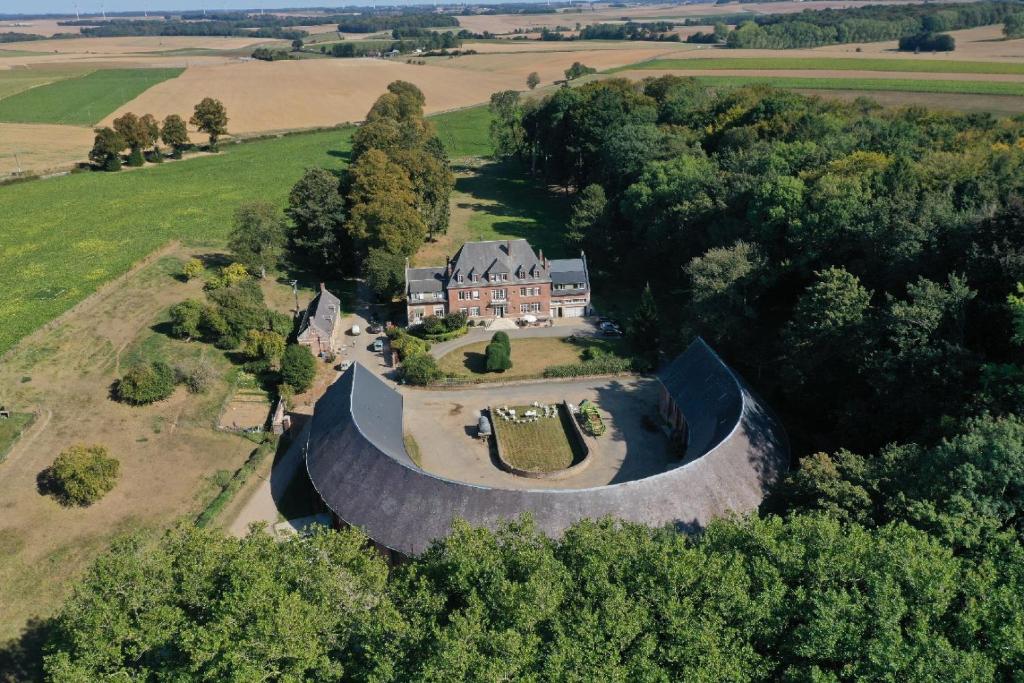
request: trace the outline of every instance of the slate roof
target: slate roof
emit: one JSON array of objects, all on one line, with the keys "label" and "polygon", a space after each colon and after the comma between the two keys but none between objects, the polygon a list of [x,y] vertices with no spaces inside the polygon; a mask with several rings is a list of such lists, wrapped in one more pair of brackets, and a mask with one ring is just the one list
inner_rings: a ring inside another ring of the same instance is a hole
[{"label": "slate roof", "polygon": [[[525,239],[512,240],[468,242],[461,247],[452,260],[452,286],[457,286],[457,279],[460,274],[464,277],[463,285],[471,283],[471,275],[479,275],[482,282],[492,273],[507,273],[509,279],[502,281],[512,284],[546,282],[548,278],[540,259]],[[525,275],[521,280],[518,276],[521,267]],[[535,272],[539,277],[531,277]]]},{"label": "slate roof", "polygon": [[673,525],[683,531],[696,531],[715,518],[733,512],[744,513],[757,509],[766,491],[788,468],[789,447],[782,426],[746,385],[699,337],[667,370],[664,379],[688,421],[692,459],[671,470],[641,479],[586,489],[499,489],[446,479],[419,469],[405,452],[402,437],[402,397],[366,368],[355,363],[317,402],[306,447],[306,465],[312,483],[330,509],[344,522],[363,528],[375,542],[406,555],[418,555],[435,540],[446,536],[455,517],[478,526],[495,527],[502,521],[530,511],[539,529],[555,537],[579,519],[609,516],[653,526]]},{"label": "slate roof", "polygon": [[406,278],[408,285],[408,293],[442,292],[444,289],[444,281],[445,267],[429,267],[427,268],[410,268],[406,270]]},{"label": "slate roof", "polygon": [[328,291],[321,284],[321,290],[309,305],[300,324],[299,337],[301,338],[311,326],[317,328],[324,336],[330,336],[333,332],[334,328],[338,321],[341,309],[340,299]]}]

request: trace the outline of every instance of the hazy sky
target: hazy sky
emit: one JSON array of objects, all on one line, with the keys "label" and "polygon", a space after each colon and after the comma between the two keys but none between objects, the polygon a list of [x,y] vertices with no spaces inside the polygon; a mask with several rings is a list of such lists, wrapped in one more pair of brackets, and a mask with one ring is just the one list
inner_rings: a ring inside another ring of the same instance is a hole
[{"label": "hazy sky", "polygon": [[[308,0],[261,2],[257,0],[0,0],[0,14],[74,13],[76,3],[80,12],[97,13],[101,11],[101,7],[107,11],[150,11],[167,10],[174,11],[208,9],[231,9],[307,7],[321,3],[327,5],[321,0]],[[382,0],[376,3],[379,6],[391,5],[433,4],[433,0]],[[369,6],[372,0],[350,0],[339,4],[350,5],[359,4]]]}]

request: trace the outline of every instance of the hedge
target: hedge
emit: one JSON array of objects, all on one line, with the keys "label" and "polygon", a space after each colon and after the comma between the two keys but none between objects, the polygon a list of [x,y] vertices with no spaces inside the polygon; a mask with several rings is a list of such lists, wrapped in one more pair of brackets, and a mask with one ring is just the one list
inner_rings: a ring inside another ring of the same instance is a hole
[{"label": "hedge", "polygon": [[462,336],[466,334],[468,330],[468,325],[454,330],[436,334],[428,334],[424,332],[415,333],[415,336],[431,342],[445,342]]},{"label": "hedge", "polygon": [[268,455],[275,452],[278,441],[277,437],[270,436],[253,451],[247,460],[234,474],[231,479],[196,519],[196,526],[204,527],[210,524],[231,500]]},{"label": "hedge", "polygon": [[543,377],[548,378],[557,378],[578,377],[591,375],[610,374],[629,372],[635,370],[633,359],[609,355],[590,360],[577,363],[550,366],[544,370]]}]

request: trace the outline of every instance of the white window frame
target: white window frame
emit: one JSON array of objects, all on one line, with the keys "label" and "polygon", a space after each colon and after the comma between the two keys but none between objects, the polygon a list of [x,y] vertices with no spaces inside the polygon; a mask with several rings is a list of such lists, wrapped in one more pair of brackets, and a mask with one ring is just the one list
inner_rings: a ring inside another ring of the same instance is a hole
[{"label": "white window frame", "polygon": [[434,306],[433,311],[434,316],[444,316],[445,314],[444,305]]},{"label": "white window frame", "polygon": [[507,289],[492,289],[491,292],[491,299],[495,301],[507,301]]},{"label": "white window frame", "polygon": [[473,290],[472,293],[472,300],[477,300],[481,297],[480,296],[479,290]]},{"label": "white window frame", "polygon": [[469,310],[469,315],[475,317],[479,317],[480,315],[480,308],[478,307],[470,307]]}]

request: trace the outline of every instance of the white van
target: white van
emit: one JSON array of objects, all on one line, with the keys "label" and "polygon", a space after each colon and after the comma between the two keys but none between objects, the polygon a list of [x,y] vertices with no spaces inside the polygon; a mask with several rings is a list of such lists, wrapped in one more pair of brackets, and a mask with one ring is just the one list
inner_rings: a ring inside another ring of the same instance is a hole
[{"label": "white van", "polygon": [[351,335],[354,336],[358,336],[361,334],[361,330],[359,326],[360,325],[353,325],[351,329]]}]

